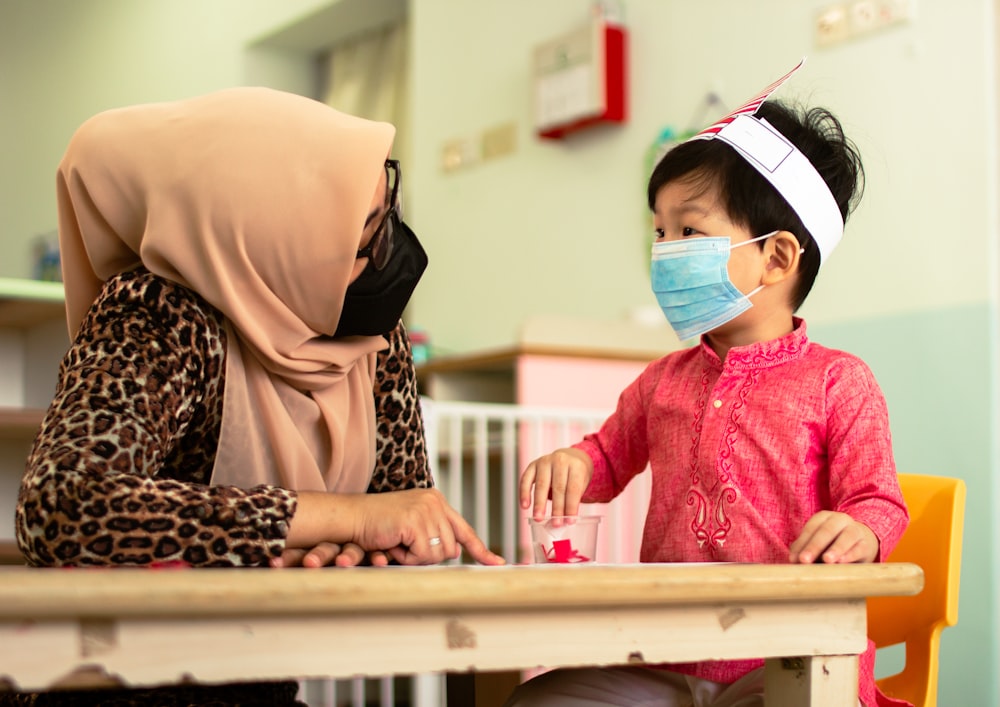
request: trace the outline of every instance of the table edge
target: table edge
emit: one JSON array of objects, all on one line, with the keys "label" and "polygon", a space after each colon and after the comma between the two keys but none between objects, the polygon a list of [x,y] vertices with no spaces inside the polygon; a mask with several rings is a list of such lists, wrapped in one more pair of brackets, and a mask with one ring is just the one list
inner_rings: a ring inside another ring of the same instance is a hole
[{"label": "table edge", "polygon": [[672,604],[743,604],[782,601],[833,601],[920,593],[923,587],[923,570],[911,563],[852,565],[715,564],[540,566],[494,567],[466,566],[303,569],[46,569],[0,567],[0,620],[35,620],[44,618],[221,616],[252,615],[263,616],[351,614],[359,612],[446,612],[450,611],[636,607]]}]

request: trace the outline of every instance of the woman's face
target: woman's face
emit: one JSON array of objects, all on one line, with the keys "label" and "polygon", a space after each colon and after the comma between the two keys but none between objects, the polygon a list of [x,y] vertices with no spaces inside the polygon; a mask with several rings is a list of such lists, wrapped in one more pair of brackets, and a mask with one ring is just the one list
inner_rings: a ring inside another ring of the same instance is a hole
[{"label": "woman's face", "polygon": [[[367,246],[373,238],[385,212],[389,208],[387,190],[387,172],[383,169],[380,173],[380,177],[373,194],[361,239],[358,246],[359,250]],[[351,284],[359,277],[369,262],[369,258],[363,257],[356,260],[350,280]]]}]

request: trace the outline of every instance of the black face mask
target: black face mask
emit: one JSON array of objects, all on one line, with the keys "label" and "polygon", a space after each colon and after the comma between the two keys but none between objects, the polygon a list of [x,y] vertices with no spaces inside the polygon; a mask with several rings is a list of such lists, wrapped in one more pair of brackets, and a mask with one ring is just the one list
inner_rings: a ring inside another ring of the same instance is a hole
[{"label": "black face mask", "polygon": [[362,273],[346,290],[342,313],[334,337],[355,335],[372,336],[386,334],[395,328],[428,262],[426,254],[413,231],[401,220],[400,226],[393,235],[395,241],[390,259],[381,271],[375,269],[370,261]]}]

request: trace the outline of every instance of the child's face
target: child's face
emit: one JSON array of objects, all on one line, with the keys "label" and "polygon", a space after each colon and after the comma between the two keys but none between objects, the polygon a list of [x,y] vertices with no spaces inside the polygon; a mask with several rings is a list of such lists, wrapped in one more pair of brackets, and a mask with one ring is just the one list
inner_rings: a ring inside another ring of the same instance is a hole
[{"label": "child's face", "polygon": [[[716,188],[704,189],[701,184],[694,188],[688,181],[674,181],[663,186],[656,195],[654,214],[654,226],[658,242],[671,241],[710,236],[728,236],[733,246],[763,234],[753,234],[731,222],[720,202]],[[756,245],[751,245],[731,250],[728,265],[729,278],[744,295],[761,285],[766,263],[765,256]]]}]

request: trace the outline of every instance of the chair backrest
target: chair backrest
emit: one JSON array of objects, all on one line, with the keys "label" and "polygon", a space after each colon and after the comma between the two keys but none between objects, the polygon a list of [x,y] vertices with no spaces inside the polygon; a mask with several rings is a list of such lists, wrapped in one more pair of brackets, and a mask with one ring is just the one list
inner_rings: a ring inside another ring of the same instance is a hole
[{"label": "chair backrest", "polygon": [[902,672],[877,680],[879,687],[889,696],[907,700],[917,707],[935,707],[937,703],[939,641],[942,628],[955,625],[958,618],[959,583],[966,488],[961,479],[929,475],[899,474],[899,481],[910,516],[910,524],[888,561],[915,563],[923,568],[926,585],[920,594],[910,597],[873,597],[868,600],[868,634],[878,648],[905,643],[905,665]]}]

